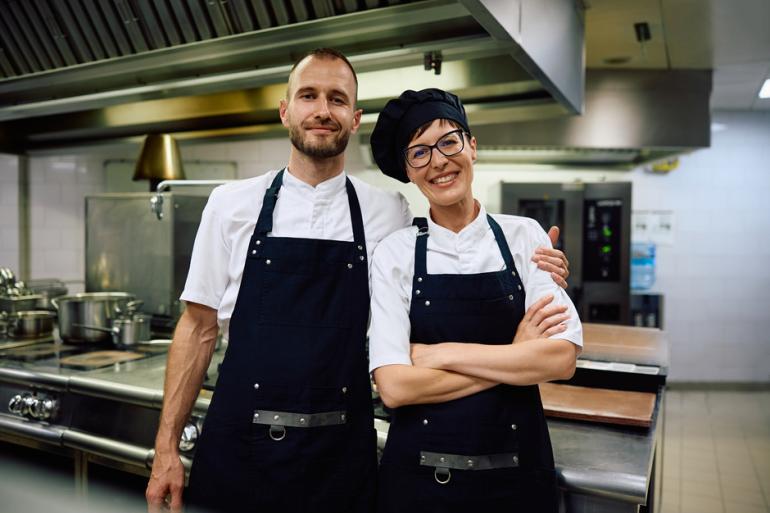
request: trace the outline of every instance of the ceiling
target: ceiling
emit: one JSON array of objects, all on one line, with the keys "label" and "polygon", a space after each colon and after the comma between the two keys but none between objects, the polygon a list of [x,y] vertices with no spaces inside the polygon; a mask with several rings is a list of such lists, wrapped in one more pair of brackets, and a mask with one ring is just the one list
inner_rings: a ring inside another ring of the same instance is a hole
[{"label": "ceiling", "polygon": [[[770,21],[770,0],[590,0],[586,3],[586,60],[588,68],[639,69],[714,69],[711,109],[770,110],[770,99],[758,99],[758,92],[765,79],[770,78],[770,32],[767,28]],[[637,42],[633,26],[638,22],[648,22],[651,39],[642,45]],[[612,64],[612,60],[625,62]]]}]

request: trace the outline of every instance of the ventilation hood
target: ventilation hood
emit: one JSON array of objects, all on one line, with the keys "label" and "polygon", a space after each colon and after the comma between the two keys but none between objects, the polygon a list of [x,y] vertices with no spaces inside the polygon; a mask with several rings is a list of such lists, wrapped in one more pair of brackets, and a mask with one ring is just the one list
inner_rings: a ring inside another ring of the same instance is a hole
[{"label": "ventilation hood", "polygon": [[560,117],[581,113],[584,102],[584,17],[582,0],[131,0],[100,2],[76,0],[3,0],[7,6],[0,10],[0,151],[26,153],[125,140],[136,140],[148,133],[170,133],[177,139],[284,137],[277,110],[292,62],[307,50],[328,45],[346,53],[359,72],[360,102],[370,124],[387,100],[406,88],[441,87],[455,92],[474,107],[477,124]]}]

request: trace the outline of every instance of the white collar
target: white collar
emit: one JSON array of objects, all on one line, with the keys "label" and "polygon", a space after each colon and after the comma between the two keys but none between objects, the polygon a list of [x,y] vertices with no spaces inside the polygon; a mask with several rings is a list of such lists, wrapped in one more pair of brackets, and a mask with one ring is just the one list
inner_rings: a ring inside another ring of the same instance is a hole
[{"label": "white collar", "polygon": [[436,246],[455,249],[459,245],[465,247],[476,244],[481,241],[490,228],[487,218],[487,213],[483,205],[479,205],[479,210],[478,214],[473,221],[463,228],[460,232],[456,233],[442,226],[435,223],[429,215],[428,218],[428,223],[430,238]]},{"label": "white collar", "polygon": [[318,197],[332,197],[339,193],[345,188],[346,176],[347,176],[345,171],[320,183],[314,187],[301,180],[295,176],[286,168],[283,181],[285,186],[302,191],[306,191],[311,193]]}]

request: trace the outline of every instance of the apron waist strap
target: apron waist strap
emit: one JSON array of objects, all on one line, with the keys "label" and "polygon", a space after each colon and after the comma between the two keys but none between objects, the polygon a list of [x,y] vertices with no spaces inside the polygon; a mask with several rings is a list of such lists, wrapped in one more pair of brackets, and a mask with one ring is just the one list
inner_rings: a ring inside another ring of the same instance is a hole
[{"label": "apron waist strap", "polygon": [[420,465],[445,469],[468,470],[485,470],[518,467],[519,461],[517,453],[503,453],[483,455],[475,455],[471,456],[465,455],[449,454],[421,451],[420,454]]},{"label": "apron waist strap", "polygon": [[345,410],[337,411],[323,412],[310,414],[306,413],[283,412],[278,411],[254,410],[253,423],[274,426],[284,426],[305,428],[336,425],[345,424],[347,416]]}]

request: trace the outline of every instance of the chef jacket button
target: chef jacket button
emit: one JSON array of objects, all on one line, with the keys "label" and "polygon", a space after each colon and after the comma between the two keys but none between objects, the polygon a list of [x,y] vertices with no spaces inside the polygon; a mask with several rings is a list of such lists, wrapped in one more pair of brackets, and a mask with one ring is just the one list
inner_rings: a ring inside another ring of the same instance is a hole
[{"label": "chef jacket button", "polygon": [[417,280],[418,282],[422,282],[423,281],[422,277],[418,277]]},{"label": "chef jacket button", "polygon": [[420,295],[421,292],[418,288],[415,293],[417,294],[415,295]]},{"label": "chef jacket button", "polygon": [[425,301],[425,306],[430,306],[430,301],[428,300]]},{"label": "chef jacket button", "polygon": [[513,300],[514,298],[514,296],[513,295],[509,295],[508,298],[509,300]]},{"label": "chef jacket button", "polygon": [[365,258],[362,254],[359,258],[362,262]]},{"label": "chef jacket button", "polygon": [[516,424],[512,424],[511,427],[512,430],[517,430],[517,426]]},{"label": "chef jacket button", "polygon": [[348,263],[347,266],[350,270],[353,266],[353,264],[352,263]]},{"label": "chef jacket button", "polygon": [[259,389],[260,385],[257,383],[255,383],[253,387],[254,387],[255,391],[257,389]]},{"label": "chef jacket button", "polygon": [[424,424],[422,425],[426,425],[428,424],[428,420],[427,419],[423,419],[422,423]]},{"label": "chef jacket button", "polygon": [[260,244],[261,246],[261,240],[256,240],[255,243],[255,245],[259,246]]},{"label": "chef jacket button", "polygon": [[271,260],[269,259],[266,260],[266,265],[270,265],[271,264]]}]

